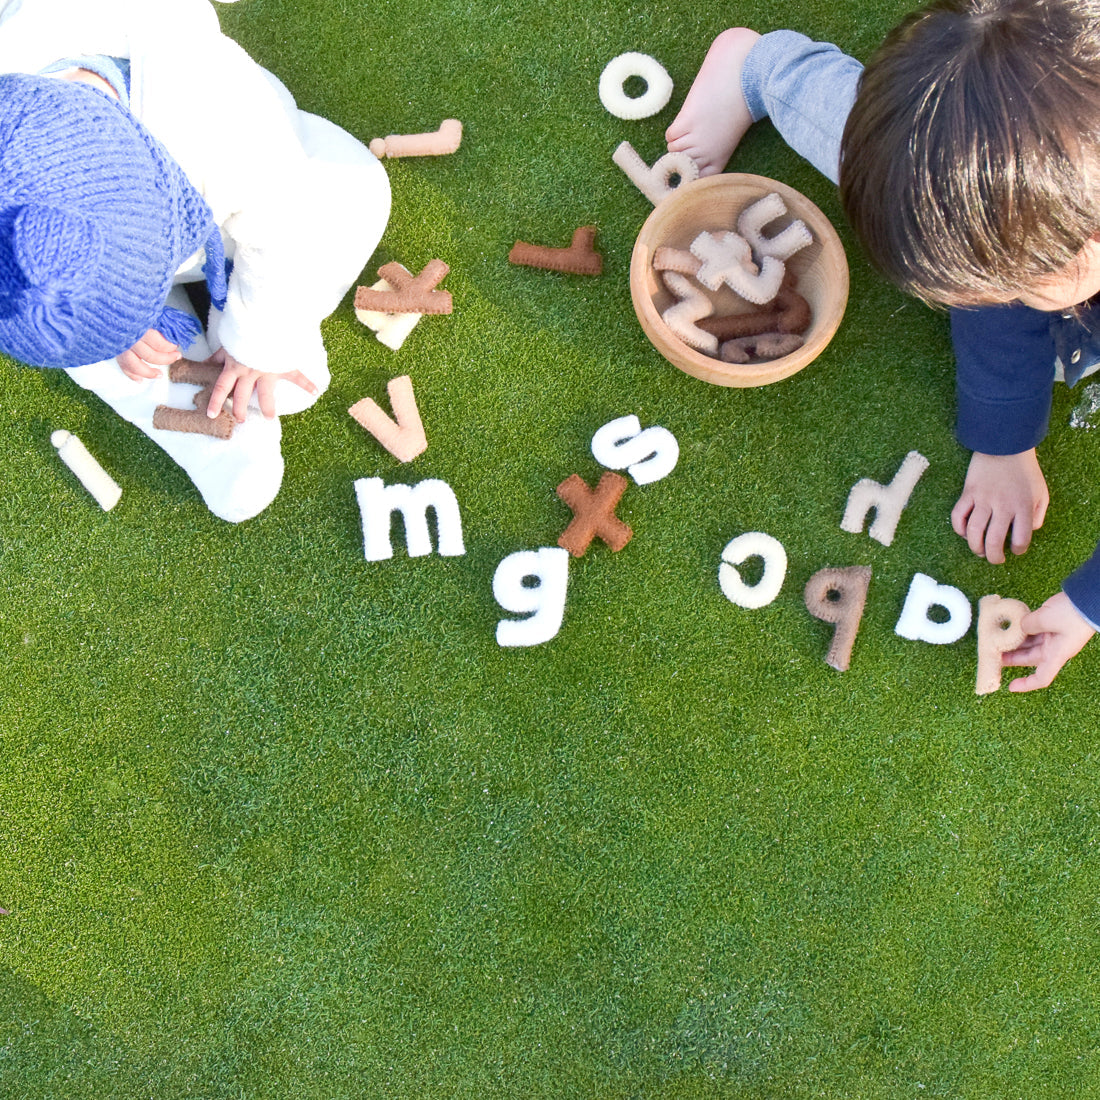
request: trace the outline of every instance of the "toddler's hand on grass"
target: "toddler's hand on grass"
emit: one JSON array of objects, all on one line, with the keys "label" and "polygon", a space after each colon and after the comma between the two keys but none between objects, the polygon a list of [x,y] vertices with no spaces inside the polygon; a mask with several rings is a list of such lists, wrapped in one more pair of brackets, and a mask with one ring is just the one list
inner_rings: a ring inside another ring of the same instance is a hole
[{"label": "toddler's hand on grass", "polygon": [[1049,501],[1049,492],[1034,449],[1014,455],[997,456],[973,452],[962,494],[951,513],[952,527],[958,535],[966,539],[971,550],[994,565],[1005,561],[1004,543],[1011,530],[1011,548],[1014,554],[1021,555],[1028,549],[1033,531],[1042,526]]},{"label": "toddler's hand on grass", "polygon": [[130,349],[119,355],[116,361],[126,376],[135,382],[157,377],[162,373],[157,367],[170,365],[181,357],[181,349],[162,335],[158,330],[151,329]]},{"label": "toddler's hand on grass", "polygon": [[1094,629],[1077,610],[1065,593],[1058,593],[1021,620],[1021,626],[1029,635],[1019,647],[1002,655],[1004,666],[1032,666],[1037,670],[1030,675],[1018,678],[1009,683],[1009,691],[1025,692],[1049,686],[1063,666],[1084,647],[1094,633]]},{"label": "toddler's hand on grass", "polygon": [[227,398],[232,396],[234,418],[239,422],[245,421],[249,399],[255,391],[261,412],[269,419],[275,417],[275,385],[280,378],[293,383],[311,394],[317,394],[317,387],[299,370],[279,374],[258,371],[247,367],[233,358],[224,348],[215,352],[210,361],[221,365],[222,371],[214,385],[207,411],[210,418],[218,417]]}]

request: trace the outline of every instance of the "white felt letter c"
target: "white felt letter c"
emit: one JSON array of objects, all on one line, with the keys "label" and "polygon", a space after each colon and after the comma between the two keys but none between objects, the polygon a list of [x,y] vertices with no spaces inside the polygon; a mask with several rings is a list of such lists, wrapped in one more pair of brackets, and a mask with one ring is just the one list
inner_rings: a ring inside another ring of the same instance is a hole
[{"label": "white felt letter c", "polygon": [[[722,552],[722,563],[719,568],[719,582],[723,593],[734,604],[752,610],[762,608],[773,602],[782,588],[787,567],[787,558],[784,546],[772,536],[758,532],[748,532],[731,540]],[[735,567],[756,556],[762,558],[764,565],[763,575],[754,587],[747,585]]]}]

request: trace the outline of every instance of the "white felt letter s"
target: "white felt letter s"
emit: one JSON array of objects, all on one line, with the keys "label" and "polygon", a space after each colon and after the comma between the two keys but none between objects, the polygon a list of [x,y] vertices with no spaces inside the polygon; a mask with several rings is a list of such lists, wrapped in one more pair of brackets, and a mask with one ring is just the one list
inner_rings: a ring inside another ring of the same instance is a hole
[{"label": "white felt letter s", "polygon": [[662,426],[652,426],[643,430],[637,415],[628,415],[610,422],[596,431],[591,443],[592,454],[601,465],[613,470],[626,469],[637,485],[649,484],[667,476],[676,466],[679,455],[679,445],[674,435]]}]

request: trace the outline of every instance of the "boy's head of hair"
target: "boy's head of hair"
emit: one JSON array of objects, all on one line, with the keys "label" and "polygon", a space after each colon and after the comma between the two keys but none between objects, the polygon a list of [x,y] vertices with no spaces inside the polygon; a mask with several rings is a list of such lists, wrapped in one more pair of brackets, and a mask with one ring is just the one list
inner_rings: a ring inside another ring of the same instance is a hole
[{"label": "boy's head of hair", "polygon": [[173,339],[192,336],[178,311],[165,310],[165,303],[176,269],[217,234],[209,207],[164,148],[115,100],[86,85],[45,77],[11,74],[0,76],[0,350],[33,367],[72,367],[102,361],[129,349],[152,327]]},{"label": "boy's head of hair", "polygon": [[957,305],[1011,300],[1029,285],[1067,269],[1100,229],[1100,0],[937,0],[906,18],[887,38],[866,67],[842,140],[840,190],[845,211],[875,266],[898,286],[931,303]]}]

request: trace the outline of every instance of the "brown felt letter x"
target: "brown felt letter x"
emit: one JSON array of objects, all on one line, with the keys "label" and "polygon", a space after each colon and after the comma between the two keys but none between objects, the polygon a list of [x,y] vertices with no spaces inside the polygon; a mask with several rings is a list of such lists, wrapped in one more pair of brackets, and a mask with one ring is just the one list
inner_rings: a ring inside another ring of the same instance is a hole
[{"label": "brown felt letter x", "polygon": [[590,489],[579,475],[573,474],[557,487],[556,493],[573,511],[574,517],[558,540],[558,545],[575,557],[583,556],[593,538],[598,536],[614,551],[621,550],[630,540],[633,533],[630,527],[615,516],[615,509],[629,483],[628,479],[617,473],[604,472],[595,490]]}]

